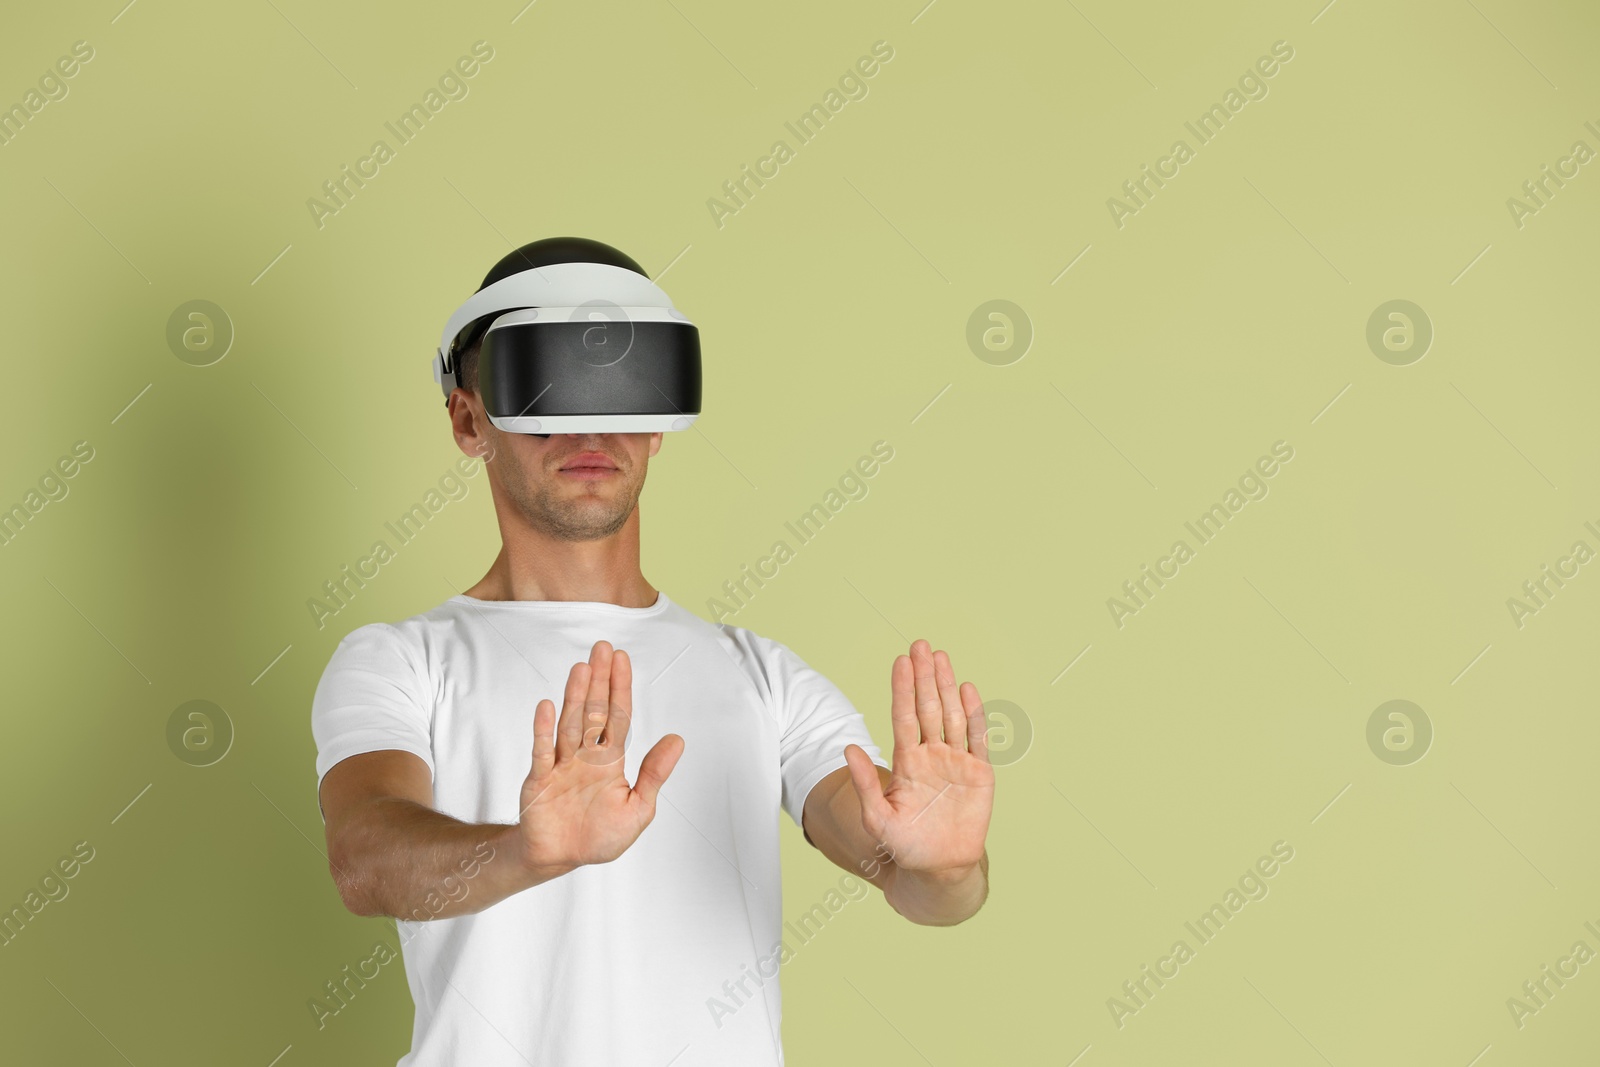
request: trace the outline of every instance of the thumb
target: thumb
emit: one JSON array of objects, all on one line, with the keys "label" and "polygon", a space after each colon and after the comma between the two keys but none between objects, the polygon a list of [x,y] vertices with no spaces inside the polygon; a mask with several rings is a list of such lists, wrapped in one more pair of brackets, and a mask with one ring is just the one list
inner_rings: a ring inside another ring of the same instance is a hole
[{"label": "thumb", "polygon": [[680,735],[668,734],[661,738],[647,753],[642,760],[632,793],[653,810],[660,789],[674,768],[684,749],[684,742]]},{"label": "thumb", "polygon": [[844,754],[850,771],[851,779],[859,799],[863,817],[864,828],[875,835],[882,829],[891,813],[891,808],[886,800],[877,766],[859,745],[850,744],[845,747]]}]

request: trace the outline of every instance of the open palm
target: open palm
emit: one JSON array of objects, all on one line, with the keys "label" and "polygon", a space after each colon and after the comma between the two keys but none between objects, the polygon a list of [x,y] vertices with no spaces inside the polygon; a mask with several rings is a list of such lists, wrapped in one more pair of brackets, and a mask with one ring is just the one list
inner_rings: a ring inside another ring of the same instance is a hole
[{"label": "open palm", "polygon": [[532,768],[521,789],[520,819],[526,862],[535,867],[557,867],[610,862],[618,857],[634,842],[654,817],[657,794],[683,751],[682,737],[668,733],[642,759],[636,783],[631,789],[624,776],[624,744],[631,720],[631,664],[627,653],[599,640],[592,648],[589,662],[575,664],[569,674],[558,729],[553,701],[541,700],[535,710]]},{"label": "open palm", "polygon": [[859,746],[847,745],[845,754],[860,801],[863,828],[884,846],[895,866],[909,871],[940,872],[969,868],[982,858],[993,805],[994,772],[988,756],[984,710],[976,687],[968,681],[958,688],[948,654],[934,651],[920,638],[911,645],[911,656],[897,656],[891,671],[893,747],[890,783],[883,787],[876,766]]}]

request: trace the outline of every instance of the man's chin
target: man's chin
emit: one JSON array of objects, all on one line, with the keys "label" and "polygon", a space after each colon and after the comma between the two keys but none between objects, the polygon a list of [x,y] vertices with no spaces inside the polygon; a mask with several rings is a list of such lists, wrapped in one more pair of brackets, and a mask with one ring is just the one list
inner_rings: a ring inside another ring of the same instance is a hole
[{"label": "man's chin", "polygon": [[555,508],[537,515],[528,516],[532,524],[563,540],[574,541],[598,540],[613,535],[625,525],[632,508],[619,515],[615,501],[597,499],[583,500],[565,500]]}]

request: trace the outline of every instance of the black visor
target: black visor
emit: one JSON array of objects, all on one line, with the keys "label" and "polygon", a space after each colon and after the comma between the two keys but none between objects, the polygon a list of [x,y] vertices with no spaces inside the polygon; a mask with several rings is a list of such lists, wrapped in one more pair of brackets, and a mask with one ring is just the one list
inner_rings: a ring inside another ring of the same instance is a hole
[{"label": "black visor", "polygon": [[519,432],[562,432],[562,421],[574,417],[637,417],[616,422],[617,432],[669,429],[674,421],[699,415],[701,403],[701,371],[698,329],[685,321],[629,321],[618,316],[602,321],[524,321],[492,326],[484,336],[479,355],[478,382],[485,409],[497,426]]}]

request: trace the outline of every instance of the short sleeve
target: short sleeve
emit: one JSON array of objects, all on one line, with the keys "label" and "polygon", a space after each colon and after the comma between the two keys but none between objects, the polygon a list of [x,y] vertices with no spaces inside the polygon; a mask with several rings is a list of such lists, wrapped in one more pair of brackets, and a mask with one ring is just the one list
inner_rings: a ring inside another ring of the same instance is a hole
[{"label": "short sleeve", "polygon": [[875,764],[889,768],[869,732],[863,717],[839,688],[782,643],[761,638],[766,647],[768,677],[779,722],[781,803],[797,827],[801,825],[805,801],[812,788],[826,775],[847,765],[843,749],[852,742],[862,748]]},{"label": "short sleeve", "polygon": [[316,768],[319,790],[322,778],[333,766],[352,755],[394,748],[415,754],[427,764],[431,776],[434,770],[431,736],[431,700],[426,698],[421,667],[399,631],[392,625],[372,622],[351,632],[337,646],[318,683],[312,702],[311,725],[317,749]]}]

